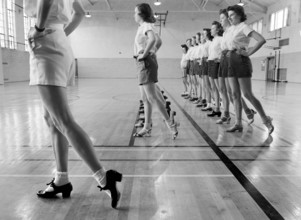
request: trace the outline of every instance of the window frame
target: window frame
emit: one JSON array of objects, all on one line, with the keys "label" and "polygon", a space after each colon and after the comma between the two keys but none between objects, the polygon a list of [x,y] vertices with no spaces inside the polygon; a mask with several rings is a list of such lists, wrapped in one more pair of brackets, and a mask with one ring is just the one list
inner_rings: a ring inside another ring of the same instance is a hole
[{"label": "window frame", "polygon": [[[261,34],[263,33],[263,18],[260,18],[260,19],[253,22],[249,25],[253,30]],[[261,27],[259,32],[259,29],[260,25],[259,25],[261,22]],[[253,26],[255,25],[256,27]]]},{"label": "window frame", "polygon": [[15,6],[16,8],[15,0],[2,0],[0,6],[1,10],[0,17],[1,17],[0,22],[0,26],[2,30],[0,33],[0,47],[3,48],[11,49],[16,50],[17,48],[17,43],[16,38],[17,40],[16,31],[16,11]]},{"label": "window frame", "polygon": [[269,28],[269,32],[277,31],[278,30],[282,28],[288,27],[289,25],[290,11],[291,11],[289,6],[287,6],[270,14],[269,19],[270,23]]}]

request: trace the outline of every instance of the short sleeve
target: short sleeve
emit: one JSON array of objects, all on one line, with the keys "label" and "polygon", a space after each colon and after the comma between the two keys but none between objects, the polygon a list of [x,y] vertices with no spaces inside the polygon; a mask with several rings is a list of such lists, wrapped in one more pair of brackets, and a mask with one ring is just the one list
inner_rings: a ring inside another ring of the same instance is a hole
[{"label": "short sleeve", "polygon": [[253,30],[249,25],[245,24],[244,25],[242,30],[244,34],[244,35],[248,36]]},{"label": "short sleeve", "polygon": [[146,35],[147,35],[147,32],[150,31],[154,31],[152,32],[156,33],[154,27],[154,25],[150,23],[145,22],[143,25],[144,25],[143,28],[143,34]]}]

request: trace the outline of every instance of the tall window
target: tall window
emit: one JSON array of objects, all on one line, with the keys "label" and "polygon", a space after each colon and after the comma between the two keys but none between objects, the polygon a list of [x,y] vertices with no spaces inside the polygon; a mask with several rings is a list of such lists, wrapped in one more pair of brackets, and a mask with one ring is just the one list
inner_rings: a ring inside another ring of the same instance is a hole
[{"label": "tall window", "polygon": [[8,36],[9,48],[14,49],[18,48],[17,47],[16,40],[15,21],[15,5],[14,0],[7,0],[7,14],[8,32]]},{"label": "tall window", "polygon": [[5,30],[6,30],[5,26],[6,22],[5,17],[6,19],[5,13],[5,9],[3,1],[0,1],[0,43],[1,47],[5,47],[6,43],[5,45],[5,38],[6,34]]},{"label": "tall window", "polygon": [[262,21],[262,19],[260,20],[255,22],[251,24],[250,25],[251,28],[257,32],[261,34],[262,34],[263,19]]},{"label": "tall window", "polygon": [[288,26],[288,7],[285,8],[271,14],[270,19],[270,31],[272,31]]},{"label": "tall window", "polygon": [[4,0],[0,1],[0,39],[1,47],[4,47],[12,49],[16,49],[17,47],[16,41],[15,20],[15,1],[13,0]]},{"label": "tall window", "polygon": [[31,27],[34,27],[35,23],[35,19],[33,18],[28,17],[24,12],[24,31],[25,37],[24,35],[25,39],[24,37],[25,41],[25,50],[28,51],[29,51],[29,46],[27,38],[28,33]]}]

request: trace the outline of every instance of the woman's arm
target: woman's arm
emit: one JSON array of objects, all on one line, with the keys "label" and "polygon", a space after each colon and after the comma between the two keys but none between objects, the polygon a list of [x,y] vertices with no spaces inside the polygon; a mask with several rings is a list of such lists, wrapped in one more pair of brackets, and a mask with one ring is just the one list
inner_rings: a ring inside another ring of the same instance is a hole
[{"label": "woman's arm", "polygon": [[66,35],[68,36],[69,35],[76,29],[81,22],[85,15],[85,12],[81,3],[79,3],[81,2],[76,0],[75,2],[74,0],[72,7],[73,5],[73,12],[71,22],[65,26],[64,30]]},{"label": "woman's arm", "polygon": [[35,47],[34,43],[34,39],[43,37],[44,36],[47,34],[52,32],[52,30],[46,30],[45,32],[45,27],[48,16],[53,3],[53,0],[43,1],[45,0],[38,0],[37,3],[37,14],[35,28],[31,28],[28,34],[28,39],[30,47],[33,48]]},{"label": "woman's arm", "polygon": [[251,31],[253,32],[249,33],[248,37],[250,37],[256,40],[257,42],[254,47],[248,48],[248,50],[247,51],[243,50],[239,50],[241,51],[239,53],[244,56],[250,56],[260,49],[266,42],[266,41],[262,35],[255,31]]},{"label": "woman's arm", "polygon": [[156,52],[159,50],[162,44],[162,41],[160,37],[156,32],[155,35],[156,40],[155,44]]},{"label": "woman's arm", "polygon": [[151,49],[155,45],[156,41],[155,33],[152,31],[150,30],[146,32],[148,38],[148,42],[146,48],[144,50],[143,54],[139,54],[138,58],[136,59],[141,60],[148,56]]},{"label": "woman's arm", "polygon": [[51,7],[54,1],[52,0],[44,1],[46,0],[38,0],[37,3],[37,12],[36,27],[40,29],[44,29],[45,28],[45,24],[47,20],[50,10]]}]

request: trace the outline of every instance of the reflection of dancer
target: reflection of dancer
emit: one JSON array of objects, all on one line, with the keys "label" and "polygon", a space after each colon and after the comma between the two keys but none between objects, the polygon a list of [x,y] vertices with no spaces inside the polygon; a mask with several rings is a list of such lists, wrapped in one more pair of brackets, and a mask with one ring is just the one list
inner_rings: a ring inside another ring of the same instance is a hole
[{"label": "reflection of dancer", "polygon": [[122,180],[122,174],[112,170],[106,171],[97,158],[90,139],[83,129],[76,123],[69,108],[67,101],[66,87],[74,77],[73,64],[74,59],[71,47],[66,36],[73,32],[79,24],[84,15],[84,11],[80,1],[54,0],[50,1],[36,0],[38,1],[25,0],[25,10],[27,15],[36,18],[36,23],[35,28],[31,29],[28,36],[31,48],[30,53],[30,85],[37,85],[45,110],[45,118],[51,134],[52,140],[52,144],[56,161],[57,171],[54,178],[46,189],[38,192],[37,195],[43,198],[51,198],[56,196],[60,192],[64,198],[70,197],[72,186],[68,178],[68,142],[73,146],[76,151],[94,173],[93,176],[98,183],[101,190],[106,190],[110,191],[112,201],[111,206],[115,209],[121,196],[116,186],[116,182]]},{"label": "reflection of dancer", "polygon": [[178,134],[177,128],[178,124],[174,120],[174,115],[172,112],[170,118],[165,108],[165,104],[159,96],[158,93],[158,89],[155,83],[159,82],[158,81],[158,66],[155,52],[156,52],[155,46],[156,40],[159,36],[155,34],[154,27],[155,18],[154,18],[152,10],[149,5],[145,3],[141,3],[136,6],[135,11],[135,21],[140,25],[137,32],[135,39],[135,43],[134,52],[137,59],[138,76],[139,84],[141,95],[144,105],[145,119],[145,123],[143,129],[133,135],[137,137],[149,136],[151,132],[151,114],[152,104],[157,106],[174,138],[176,138]]},{"label": "reflection of dancer", "polygon": [[182,77],[184,88],[184,92],[180,95],[183,96],[187,96],[189,94],[188,91],[188,87],[189,85],[187,81],[187,75],[188,75],[187,73],[189,70],[187,66],[189,61],[188,62],[187,56],[188,48],[186,44],[182,44],[184,45],[181,45],[183,54],[182,55],[181,63]]},{"label": "reflection of dancer", "polygon": [[[230,43],[231,47],[229,67],[229,80],[232,91],[233,98],[235,107],[236,119],[236,123],[234,126],[227,130],[228,132],[241,131],[243,130],[241,117],[242,111],[241,95],[241,91],[247,99],[248,99],[258,112],[263,122],[268,129],[269,134],[273,133],[274,127],[272,124],[272,117],[267,116],[260,102],[254,95],[252,91],[251,79],[252,75],[252,65],[251,61],[249,57],[262,47],[265,42],[265,38],[257,32],[253,30],[244,22],[247,18],[243,7],[236,5],[228,7],[229,22],[233,25],[233,29],[231,29],[231,39]],[[251,48],[248,48],[251,38],[255,39],[257,42],[255,46]]]}]

